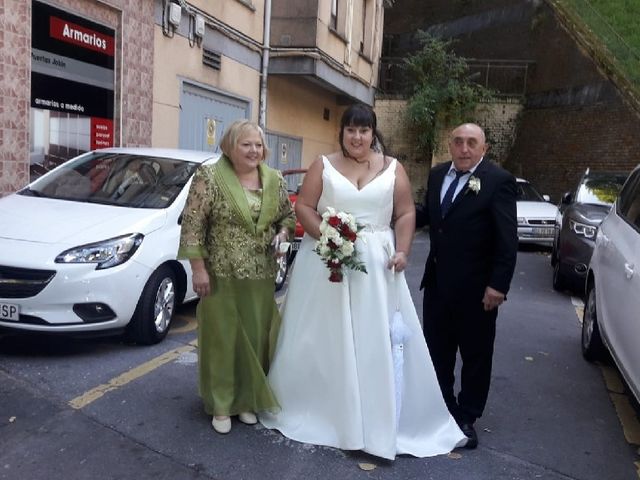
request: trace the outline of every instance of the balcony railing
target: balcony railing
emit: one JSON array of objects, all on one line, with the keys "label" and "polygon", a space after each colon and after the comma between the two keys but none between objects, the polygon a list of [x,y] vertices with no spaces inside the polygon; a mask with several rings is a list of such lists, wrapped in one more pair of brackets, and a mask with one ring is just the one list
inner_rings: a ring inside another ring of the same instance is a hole
[{"label": "balcony railing", "polygon": [[[522,97],[526,95],[527,89],[527,79],[531,69],[535,62],[530,61],[491,59],[466,59],[469,69],[469,79],[493,91],[496,97]],[[379,78],[379,92],[386,95],[406,95],[411,93],[403,66],[403,59],[399,57],[382,57],[380,61]]]}]

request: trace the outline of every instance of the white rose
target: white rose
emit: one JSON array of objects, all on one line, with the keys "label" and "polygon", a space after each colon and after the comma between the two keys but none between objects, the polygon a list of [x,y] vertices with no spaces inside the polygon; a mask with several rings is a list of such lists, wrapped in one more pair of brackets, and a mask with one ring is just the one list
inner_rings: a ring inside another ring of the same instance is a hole
[{"label": "white rose", "polygon": [[347,257],[352,255],[354,251],[354,246],[352,242],[348,241],[347,241],[345,242],[344,242],[340,249],[340,251],[343,255]]}]

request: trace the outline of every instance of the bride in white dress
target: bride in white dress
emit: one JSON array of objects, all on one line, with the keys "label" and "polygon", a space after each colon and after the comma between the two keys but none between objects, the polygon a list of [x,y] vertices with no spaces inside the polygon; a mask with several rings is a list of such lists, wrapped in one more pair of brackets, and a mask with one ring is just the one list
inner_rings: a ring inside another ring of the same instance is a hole
[{"label": "bride in white dress", "polygon": [[[408,286],[402,272],[405,268],[415,226],[415,212],[408,178],[401,165],[371,148],[377,135],[374,112],[365,105],[354,105],[343,114],[340,136],[342,151],[317,159],[307,173],[297,201],[296,212],[306,232],[297,255],[283,309],[282,326],[268,379],[282,409],[278,412],[260,414],[260,420],[266,427],[279,430],[285,436],[301,442],[335,447],[346,450],[360,450],[391,460],[399,453],[423,457],[446,453],[467,442],[444,403]],[[356,250],[368,273],[346,270],[343,281],[335,284],[329,281],[329,269],[313,250],[319,235],[320,214],[329,207],[354,215],[358,223],[365,226],[356,242]],[[403,344],[392,346],[389,325],[397,308],[407,329]]]}]

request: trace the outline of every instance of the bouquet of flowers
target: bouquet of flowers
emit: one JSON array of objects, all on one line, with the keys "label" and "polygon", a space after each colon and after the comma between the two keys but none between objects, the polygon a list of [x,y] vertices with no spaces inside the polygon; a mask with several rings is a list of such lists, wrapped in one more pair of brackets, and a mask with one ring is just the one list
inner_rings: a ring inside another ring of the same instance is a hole
[{"label": "bouquet of flowers", "polygon": [[319,255],[330,270],[329,281],[338,283],[343,280],[343,266],[367,274],[365,265],[358,260],[355,248],[355,242],[362,227],[358,225],[352,215],[344,212],[337,212],[331,206],[322,215],[322,220],[320,226],[321,235],[314,250]]}]

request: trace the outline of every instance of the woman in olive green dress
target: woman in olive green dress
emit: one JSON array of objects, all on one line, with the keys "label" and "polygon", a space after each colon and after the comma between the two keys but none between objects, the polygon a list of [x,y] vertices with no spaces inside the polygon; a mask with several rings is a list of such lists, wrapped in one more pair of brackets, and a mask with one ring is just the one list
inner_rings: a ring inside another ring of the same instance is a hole
[{"label": "woman in olive green dress", "polygon": [[184,210],[179,253],[179,258],[189,258],[193,273],[192,284],[200,299],[197,309],[199,360],[199,389],[207,413],[213,416],[212,425],[218,433],[227,433],[231,428],[230,416],[238,415],[240,421],[250,424],[257,423],[255,412],[278,410],[278,404],[266,379],[281,320],[274,298],[276,266],[274,247],[287,240],[296,223],[284,180],[280,173],[264,164],[267,153],[264,134],[261,127],[244,119],[234,123],[224,132],[220,145],[224,155],[213,165],[201,167],[194,177]]}]

